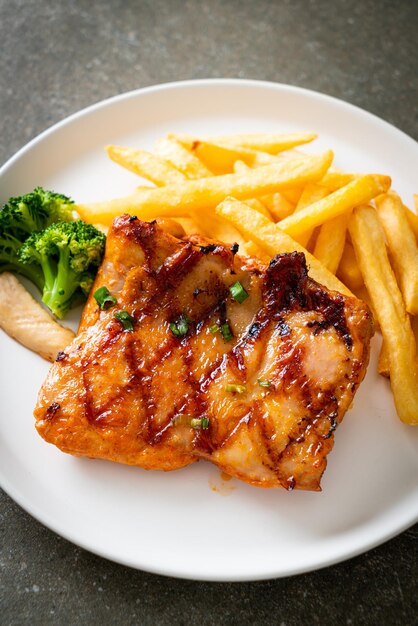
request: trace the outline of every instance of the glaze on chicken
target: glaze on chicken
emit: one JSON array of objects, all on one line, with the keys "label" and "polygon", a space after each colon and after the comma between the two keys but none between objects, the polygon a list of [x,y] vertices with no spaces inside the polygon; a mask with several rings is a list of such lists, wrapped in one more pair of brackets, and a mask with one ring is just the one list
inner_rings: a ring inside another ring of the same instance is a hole
[{"label": "glaze on chicken", "polygon": [[[47,441],[72,454],[111,460],[148,469],[175,470],[201,459],[212,461],[228,474],[256,486],[319,490],[326,459],[333,445],[335,430],[352,402],[356,390],[365,375],[373,326],[370,311],[362,301],[329,291],[309,278],[303,253],[279,254],[266,266],[255,258],[239,256],[235,247],[195,237],[180,240],[164,232],[155,222],[147,223],[126,215],[116,219],[109,233],[105,256],[92,291],[103,285],[117,298],[117,305],[102,311],[90,294],[76,339],[57,357],[40,392],[35,414],[37,431]],[[124,310],[133,318],[132,331],[114,316]],[[234,299],[229,288],[239,282],[243,302]]]}]

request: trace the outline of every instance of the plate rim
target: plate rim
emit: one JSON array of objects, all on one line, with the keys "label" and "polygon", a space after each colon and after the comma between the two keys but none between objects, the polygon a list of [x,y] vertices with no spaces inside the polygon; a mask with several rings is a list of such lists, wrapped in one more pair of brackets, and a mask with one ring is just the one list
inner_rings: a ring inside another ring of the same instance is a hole
[{"label": "plate rim", "polygon": [[[305,566],[287,567],[280,570],[255,575],[241,574],[224,576],[211,573],[210,575],[182,572],[174,566],[154,567],[150,564],[140,565],[133,559],[125,558],[112,553],[110,548],[106,552],[99,546],[92,547],[90,543],[62,528],[62,524],[53,520],[50,515],[45,515],[40,507],[31,503],[26,496],[13,487],[12,483],[2,471],[0,475],[0,487],[22,508],[44,526],[75,545],[108,560],[133,568],[161,575],[190,580],[226,582],[239,582],[274,579],[316,571],[347,560],[364,553],[386,542],[412,526],[418,521],[418,510],[406,520],[404,514],[400,524],[391,523],[387,531],[374,540],[365,539],[349,551],[340,550],[328,557]],[[403,140],[411,143],[416,150],[418,142],[403,131],[380,117],[358,106],[321,92],[283,83],[268,81],[234,78],[210,78],[204,79],[173,81],[136,89],[100,100],[71,114],[47,128],[30,140],[8,159],[0,169],[0,179],[26,153],[60,129],[85,116],[98,110],[115,105],[119,102],[140,97],[145,94],[162,92],[173,89],[195,87],[207,87],[224,85],[274,89],[278,91],[284,91],[315,99],[369,118],[373,122],[382,125],[387,131],[399,133]]]},{"label": "plate rim", "polygon": [[92,112],[112,105],[120,101],[136,97],[140,94],[145,94],[177,88],[185,88],[193,86],[207,86],[223,84],[260,87],[264,87],[293,92],[323,100],[343,108],[347,108],[367,116],[373,121],[385,125],[389,131],[395,130],[403,135],[403,139],[418,145],[418,141],[394,125],[373,113],[354,104],[322,92],[284,83],[253,79],[229,78],[203,78],[196,79],[172,81],[135,89],[103,99],[76,111],[43,130],[25,144],[0,167],[0,177],[22,156],[34,146],[45,138],[79,118]]}]

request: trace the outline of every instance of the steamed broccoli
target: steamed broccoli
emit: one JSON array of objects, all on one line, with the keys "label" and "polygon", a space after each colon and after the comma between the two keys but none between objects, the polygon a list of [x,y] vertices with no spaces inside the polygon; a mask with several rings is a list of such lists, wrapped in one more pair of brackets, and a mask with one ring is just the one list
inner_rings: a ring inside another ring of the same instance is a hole
[{"label": "steamed broccoli", "polygon": [[42,272],[39,267],[32,265],[27,265],[22,263],[19,257],[19,253],[22,243],[11,235],[0,231],[0,272],[7,271],[18,273],[26,277],[37,286],[40,291],[42,291],[44,282]]},{"label": "steamed broccoli", "polygon": [[82,221],[78,220],[73,222],[60,222],[52,224],[42,231],[33,233],[24,243],[20,249],[18,254],[20,262],[26,267],[40,270],[43,276],[42,300],[58,318],[62,318],[78,297],[88,295],[103,254],[106,236],[93,226]]},{"label": "steamed broccoli", "polygon": [[7,271],[17,272],[27,277],[42,291],[44,281],[40,268],[23,264],[19,258],[19,251],[20,247],[32,232],[43,229],[55,221],[72,221],[72,200],[66,196],[37,187],[34,191],[22,196],[10,198],[0,212],[0,272]]},{"label": "steamed broccoli", "polygon": [[0,212],[0,232],[5,232],[13,236],[20,241],[26,239],[32,232],[44,229],[52,223],[62,221],[67,222],[72,220],[72,207],[73,201],[65,195],[60,194],[37,187],[31,192],[22,196],[14,197],[10,198]]}]

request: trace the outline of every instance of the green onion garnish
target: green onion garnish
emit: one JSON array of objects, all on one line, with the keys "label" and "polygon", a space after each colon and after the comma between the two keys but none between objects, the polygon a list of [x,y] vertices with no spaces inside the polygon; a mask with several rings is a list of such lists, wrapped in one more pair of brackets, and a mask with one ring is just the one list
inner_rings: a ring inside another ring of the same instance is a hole
[{"label": "green onion garnish", "polygon": [[237,302],[241,304],[242,303],[249,297],[249,295],[239,281],[238,281],[233,284],[233,285],[229,287],[230,292],[232,296]]},{"label": "green onion garnish", "polygon": [[210,326],[209,331],[214,334],[220,330],[220,328],[218,324],[213,324],[215,325]]},{"label": "green onion garnish", "polygon": [[228,323],[226,323],[221,325],[220,330],[224,340],[227,342],[234,338],[230,327]]},{"label": "green onion garnish", "polygon": [[247,390],[246,386],[238,384],[227,384],[225,388],[226,391],[229,392],[241,394],[245,393]]},{"label": "green onion garnish", "polygon": [[205,430],[209,428],[209,419],[205,417],[203,418],[193,418],[190,423],[191,427],[195,429],[200,429]]},{"label": "green onion garnish", "polygon": [[272,386],[272,384],[269,380],[263,379],[257,379],[258,384],[262,387],[268,387]]},{"label": "green onion garnish", "polygon": [[135,321],[135,320],[127,311],[123,310],[114,313],[114,317],[121,323],[125,331],[132,332],[134,329],[133,325]]},{"label": "green onion garnish", "polygon": [[173,322],[169,324],[170,329],[176,337],[182,337],[186,335],[189,329],[190,319],[183,313],[179,318],[177,322]]},{"label": "green onion garnish", "polygon": [[105,310],[113,306],[117,303],[117,299],[113,296],[111,294],[106,286],[102,286],[95,291],[94,296],[97,303],[101,310]]}]

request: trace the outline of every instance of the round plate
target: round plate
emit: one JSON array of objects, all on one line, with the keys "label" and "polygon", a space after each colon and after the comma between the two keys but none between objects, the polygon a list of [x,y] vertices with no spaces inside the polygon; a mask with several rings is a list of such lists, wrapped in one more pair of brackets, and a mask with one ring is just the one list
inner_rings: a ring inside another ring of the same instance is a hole
[{"label": "round plate", "polygon": [[[375,373],[379,342],[375,337],[369,371],[356,396],[354,404],[336,433],[336,440],[323,480],[321,494],[258,489],[234,480],[223,481],[218,469],[205,461],[173,473],[152,472],[102,461],[74,458],[45,443],[35,432],[32,414],[38,390],[48,370],[48,364],[0,332],[0,474],[2,487],[27,511],[57,533],[88,550],[118,562],[157,573],[188,578],[223,581],[250,580],[283,576],[316,569],[361,553],[405,529],[418,519],[418,430],[399,423],[387,381]],[[108,160],[102,147],[108,143],[151,148],[155,140],[169,131],[210,135],[249,132],[316,131],[320,138],[305,149],[314,153],[330,147],[335,151],[336,165],[349,171],[390,173],[394,186],[409,205],[416,181],[417,144],[397,129],[356,107],[320,94],[293,87],[256,81],[209,80],[168,84],[132,92],[92,106],[46,131],[12,158],[0,172],[2,201],[40,185],[68,194],[79,201],[91,201],[126,194],[139,183],[136,177]]]}]

